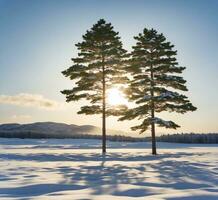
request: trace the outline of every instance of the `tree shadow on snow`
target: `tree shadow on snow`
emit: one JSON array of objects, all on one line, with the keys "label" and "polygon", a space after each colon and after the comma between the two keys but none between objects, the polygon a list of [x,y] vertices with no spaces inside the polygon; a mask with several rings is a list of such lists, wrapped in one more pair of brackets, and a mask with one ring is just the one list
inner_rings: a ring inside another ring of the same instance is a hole
[{"label": "tree shadow on snow", "polygon": [[[49,172],[63,176],[62,181],[54,184],[33,184],[32,181],[37,178],[30,173],[37,169],[31,168],[15,169],[21,174],[14,174],[15,178],[16,175],[23,176],[23,183],[26,186],[21,186],[4,188],[0,188],[0,197],[27,197],[45,195],[58,195],[58,192],[69,190],[80,190],[88,188],[92,190],[92,195],[98,195],[107,194],[117,196],[141,197],[161,194],[161,189],[172,189],[176,190],[197,189],[213,192],[218,192],[216,189],[212,190],[218,184],[217,175],[209,168],[210,164],[191,162],[190,156],[207,156],[202,153],[188,153],[182,152],[162,154],[155,156],[149,155],[145,153],[135,154],[137,153],[114,152],[108,153],[104,156],[97,153],[77,153],[75,154],[65,153],[58,155],[44,153],[38,154],[0,154],[0,159],[15,160],[24,162],[28,161],[47,162],[61,162],[61,167],[59,164],[54,168],[44,167],[40,169],[40,173]],[[78,162],[77,165],[69,165],[69,162],[65,164],[64,161]],[[196,197],[182,197],[181,199],[194,199]],[[7,176],[0,175],[0,180],[5,178],[7,181]],[[120,187],[120,185],[128,185],[132,188]],[[170,200],[181,200],[178,198],[167,198]],[[154,178],[158,181],[153,182]]]}]

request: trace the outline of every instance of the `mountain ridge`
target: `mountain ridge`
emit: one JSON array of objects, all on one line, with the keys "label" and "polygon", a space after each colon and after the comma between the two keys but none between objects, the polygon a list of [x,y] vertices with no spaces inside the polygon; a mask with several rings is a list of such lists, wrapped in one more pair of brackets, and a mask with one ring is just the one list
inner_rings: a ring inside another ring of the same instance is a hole
[{"label": "mountain ridge", "polygon": [[[0,132],[6,131],[9,132],[37,132],[41,133],[58,134],[70,134],[74,135],[79,134],[101,135],[101,128],[96,126],[90,125],[82,125],[70,124],[54,122],[47,121],[49,122],[37,122],[24,124],[16,123],[8,123],[0,124]],[[132,133],[125,132],[120,130],[108,129],[107,128],[107,133],[110,135],[121,135],[130,136],[131,134]]]}]

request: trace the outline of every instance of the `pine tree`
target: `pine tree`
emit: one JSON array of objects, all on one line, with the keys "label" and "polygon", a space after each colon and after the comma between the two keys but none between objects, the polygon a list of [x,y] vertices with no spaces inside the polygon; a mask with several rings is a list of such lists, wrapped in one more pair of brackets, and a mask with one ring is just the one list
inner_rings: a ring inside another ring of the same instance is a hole
[{"label": "pine tree", "polygon": [[108,106],[106,100],[106,92],[109,88],[126,80],[124,76],[123,69],[123,61],[126,55],[126,51],[123,49],[118,32],[115,32],[111,23],[106,23],[106,20],[100,19],[91,29],[87,31],[85,35],[83,35],[83,41],[75,45],[79,52],[77,57],[72,59],[74,64],[69,68],[61,73],[68,77],[75,82],[75,87],[69,90],[63,90],[62,93],[66,95],[66,102],[75,101],[82,99],[88,100],[90,104],[88,105],[82,106],[78,114],[84,114],[89,115],[98,114],[102,114],[102,152],[105,153],[106,151],[106,117],[112,115],[118,115],[119,109],[118,107],[114,108]]},{"label": "pine tree", "polygon": [[185,85],[186,81],[182,77],[177,75],[182,73],[185,67],[180,67],[175,56],[177,55],[177,51],[173,50],[174,45],[167,41],[163,34],[158,34],[156,30],[153,29],[149,30],[145,28],[142,34],[140,33],[138,36],[134,37],[137,42],[133,49],[127,70],[132,74],[132,79],[129,83],[128,94],[129,99],[135,102],[135,107],[128,110],[119,120],[131,120],[137,118],[143,122],[139,125],[135,126],[130,129],[135,130],[140,130],[140,134],[151,128],[152,144],[152,154],[157,154],[156,149],[155,126],[156,124],[160,127],[171,128],[175,129],[181,127],[172,121],[166,121],[155,116],[155,114],[165,111],[183,113],[196,110],[196,107],[193,106],[185,95],[178,93],[178,91],[187,91],[187,87]]}]

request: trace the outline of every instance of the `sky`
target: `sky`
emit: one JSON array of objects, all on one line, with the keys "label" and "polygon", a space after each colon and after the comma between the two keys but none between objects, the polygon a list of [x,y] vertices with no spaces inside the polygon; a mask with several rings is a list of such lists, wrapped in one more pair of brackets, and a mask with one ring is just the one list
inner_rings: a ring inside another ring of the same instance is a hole
[{"label": "sky", "polygon": [[[218,132],[218,80],[217,76],[218,72],[218,1],[214,0],[140,0],[135,1],[125,0],[112,0],[108,1],[92,0],[82,0],[78,1],[68,0],[0,0],[0,123],[26,123],[42,121],[50,121],[81,125],[86,124],[101,126],[101,116],[94,116],[78,115],[77,112],[84,102],[65,103],[65,97],[59,91],[73,87],[72,82],[60,73],[72,65],[71,58],[76,56],[78,52],[74,45],[82,40],[82,35],[96,23],[101,17],[113,24],[114,30],[119,32],[125,48],[131,52],[131,46],[135,44],[133,37],[141,32],[145,28],[153,28],[164,34],[168,41],[172,42],[178,52],[178,60],[181,66],[188,67],[183,74],[184,79],[187,80],[187,86],[189,90],[186,94],[190,100],[199,110],[182,115],[181,114],[165,113],[160,116],[167,120],[173,120],[182,126],[178,130],[157,129],[158,133],[193,132]],[[130,131],[130,126],[139,123],[135,121],[117,122],[117,118],[111,117],[107,119],[107,127],[126,131]]]}]

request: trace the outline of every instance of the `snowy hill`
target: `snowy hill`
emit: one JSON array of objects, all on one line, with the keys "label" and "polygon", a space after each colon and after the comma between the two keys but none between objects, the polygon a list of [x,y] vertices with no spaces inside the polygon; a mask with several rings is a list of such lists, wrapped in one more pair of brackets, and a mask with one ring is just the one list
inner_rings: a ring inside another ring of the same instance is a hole
[{"label": "snowy hill", "polygon": [[[24,124],[4,124],[0,125],[0,134],[11,135],[11,136],[16,133],[23,134],[25,138],[27,133],[42,135],[41,136],[46,135],[44,134],[51,136],[49,137],[56,136],[60,136],[58,137],[65,136],[74,136],[83,134],[94,135],[101,135],[101,128],[95,126],[89,125],[84,125],[78,126],[80,125],[71,124],[69,125],[64,123],[46,122],[36,122],[38,123]],[[129,135],[128,133],[121,131],[108,129],[107,131],[108,135]]]}]

